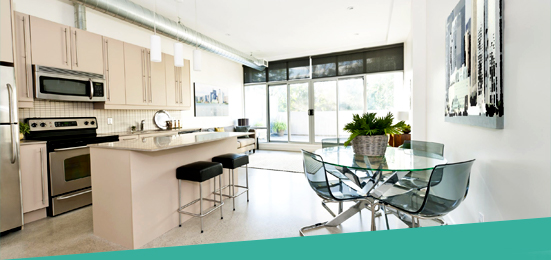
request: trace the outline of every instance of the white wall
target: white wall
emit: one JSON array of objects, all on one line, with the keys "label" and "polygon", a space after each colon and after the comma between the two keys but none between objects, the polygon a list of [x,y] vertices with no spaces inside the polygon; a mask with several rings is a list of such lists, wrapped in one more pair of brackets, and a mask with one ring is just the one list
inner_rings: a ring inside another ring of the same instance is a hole
[{"label": "white wall", "polygon": [[[546,217],[551,216],[550,168],[550,106],[551,36],[550,1],[534,0],[504,0],[504,41],[503,72],[505,115],[505,128],[501,130],[489,129],[444,122],[444,77],[445,43],[444,39],[446,18],[458,2],[457,0],[419,0],[414,2],[413,6],[426,2],[426,9],[413,12],[413,33],[426,30],[426,39],[418,42],[414,34],[413,68],[414,72],[414,91],[425,88],[426,96],[416,97],[420,100],[426,99],[426,140],[445,143],[445,156],[451,163],[476,158],[471,177],[471,188],[465,202],[455,211],[449,215],[455,223],[466,223],[477,222],[479,212],[483,213],[486,221],[494,221]],[[425,44],[426,53],[414,53],[418,44]],[[422,66],[416,67],[418,59],[425,59],[426,69]],[[419,72],[421,77],[426,76],[426,82],[416,82],[416,77]],[[426,18],[426,25],[414,21]],[[426,26],[424,29],[414,26]],[[414,111],[420,107],[414,107]]]},{"label": "white wall", "polygon": [[[193,109],[186,111],[182,111],[182,122],[184,128],[222,126],[233,125],[237,118],[243,117],[243,78],[242,65],[216,55],[203,51],[202,60],[202,70],[198,72],[191,69],[191,83],[195,82],[207,84],[215,86],[227,86],[229,89],[230,101],[230,117],[194,117]],[[91,32],[106,36],[126,42],[144,47],[149,47],[149,37],[152,32],[132,24],[99,12],[87,8],[87,30]],[[74,10],[72,2],[64,0],[14,0],[15,11],[28,14],[55,22],[74,27]],[[162,51],[169,54],[173,55],[173,46],[174,40],[161,36],[162,40]],[[192,61],[192,52],[194,48],[188,45],[184,45],[184,58]]]}]

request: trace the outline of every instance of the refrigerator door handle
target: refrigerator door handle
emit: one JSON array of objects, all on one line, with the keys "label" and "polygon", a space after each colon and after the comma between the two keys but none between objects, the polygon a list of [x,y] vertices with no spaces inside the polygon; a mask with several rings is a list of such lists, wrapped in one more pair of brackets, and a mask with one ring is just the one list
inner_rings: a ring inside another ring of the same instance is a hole
[{"label": "refrigerator door handle", "polygon": [[13,93],[14,91],[12,86],[8,82],[7,87],[8,91],[9,107],[9,118],[11,137],[12,149],[12,153],[11,164],[15,164],[17,157],[17,142],[15,139],[16,137],[14,133],[14,128],[15,124],[13,120],[14,120],[14,116],[13,113],[14,109],[12,101],[13,97]]}]

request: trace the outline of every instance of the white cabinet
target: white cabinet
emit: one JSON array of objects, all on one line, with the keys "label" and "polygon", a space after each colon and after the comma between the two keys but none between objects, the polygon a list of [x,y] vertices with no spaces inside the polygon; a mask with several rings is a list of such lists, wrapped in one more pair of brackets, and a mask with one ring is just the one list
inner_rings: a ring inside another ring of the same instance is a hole
[{"label": "white cabinet", "polygon": [[29,212],[44,208],[49,205],[48,197],[47,164],[47,152],[45,144],[27,144],[25,145],[21,145],[20,150],[20,162],[22,193],[23,214]]},{"label": "white cabinet", "polygon": [[0,61],[6,62],[13,63],[13,55],[12,20],[12,4],[11,0],[0,0],[0,31],[1,35],[0,40]]}]

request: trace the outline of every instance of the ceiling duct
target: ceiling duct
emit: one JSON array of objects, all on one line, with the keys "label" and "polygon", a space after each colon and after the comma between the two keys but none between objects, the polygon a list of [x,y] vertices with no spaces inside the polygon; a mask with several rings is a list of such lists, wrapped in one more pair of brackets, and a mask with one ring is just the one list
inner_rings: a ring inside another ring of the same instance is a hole
[{"label": "ceiling duct", "polygon": [[161,15],[157,14],[154,20],[154,12],[130,1],[126,0],[72,0],[95,10],[115,17],[134,24],[152,31],[156,22],[156,32],[173,39],[179,39],[185,43],[213,53],[244,65],[261,71],[266,68],[264,61],[239,51],[193,30]]}]

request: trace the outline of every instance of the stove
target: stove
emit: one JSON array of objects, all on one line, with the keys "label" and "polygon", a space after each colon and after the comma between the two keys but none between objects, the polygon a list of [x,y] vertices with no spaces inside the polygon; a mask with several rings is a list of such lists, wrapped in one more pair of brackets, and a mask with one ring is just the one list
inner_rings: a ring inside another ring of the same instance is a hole
[{"label": "stove", "polygon": [[35,140],[46,141],[48,156],[48,166],[49,206],[47,209],[48,216],[54,216],[82,207],[92,204],[92,199],[90,159],[90,153],[87,145],[106,142],[115,142],[119,140],[118,135],[97,135],[97,119],[94,117],[69,117],[67,118],[29,118],[24,121],[30,125],[30,133],[26,135],[26,140]]}]

